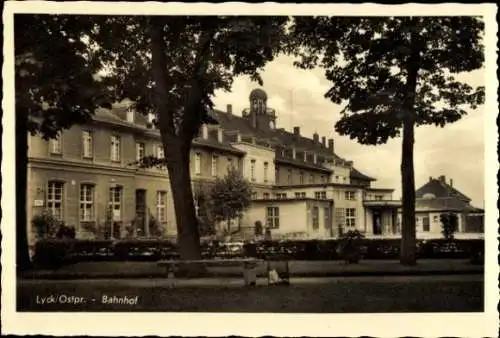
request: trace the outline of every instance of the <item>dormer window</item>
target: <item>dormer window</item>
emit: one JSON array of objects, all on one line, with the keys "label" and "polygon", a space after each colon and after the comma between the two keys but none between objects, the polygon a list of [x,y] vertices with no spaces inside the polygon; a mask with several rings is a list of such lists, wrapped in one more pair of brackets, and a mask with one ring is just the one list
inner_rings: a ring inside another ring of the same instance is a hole
[{"label": "dormer window", "polygon": [[130,107],[127,109],[126,116],[126,121],[132,123],[134,123],[135,119],[134,114],[135,116],[135,114],[134,110]]}]

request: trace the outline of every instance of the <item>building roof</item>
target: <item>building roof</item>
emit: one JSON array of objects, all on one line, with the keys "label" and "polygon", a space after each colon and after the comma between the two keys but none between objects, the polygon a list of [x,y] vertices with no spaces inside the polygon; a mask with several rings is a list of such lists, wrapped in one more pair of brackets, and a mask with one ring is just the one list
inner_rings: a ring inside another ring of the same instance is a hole
[{"label": "building roof", "polygon": [[193,146],[205,147],[214,148],[220,150],[228,151],[241,156],[245,154],[245,152],[236,148],[232,146],[227,142],[218,142],[217,140],[209,139],[196,138],[193,142]]},{"label": "building roof", "polygon": [[416,191],[416,197],[417,199],[429,197],[440,198],[453,198],[464,201],[467,203],[472,200],[464,194],[459,191],[452,186],[450,180],[450,185],[446,181],[446,176],[441,176],[438,178],[430,178],[428,182],[421,187]]},{"label": "building roof", "polygon": [[417,198],[415,208],[418,211],[425,210],[458,211],[464,211],[470,209],[468,203],[462,200],[452,197],[442,197],[438,198]]},{"label": "building roof", "polygon": [[359,180],[371,181],[375,181],[377,180],[373,178],[366,175],[365,175],[353,167],[352,168],[350,172],[350,178],[358,179]]},{"label": "building roof", "polygon": [[[271,144],[294,146],[299,150],[308,151],[316,154],[320,156],[332,157],[336,160],[345,161],[323,144],[312,139],[286,131],[283,129],[261,129],[253,127],[250,120],[233,114],[229,114],[218,110],[213,110],[213,116],[226,131],[238,131],[242,134],[260,139],[266,139]],[[316,164],[286,157],[281,157],[280,154],[276,154],[276,161],[301,166],[305,165],[311,169],[317,169],[328,172],[332,171],[320,164]],[[360,180],[371,181],[377,180],[363,174],[358,170],[353,167],[350,173],[350,177]]]},{"label": "building roof", "polygon": [[[218,110],[213,110],[210,114],[219,124],[223,129],[227,133],[234,131],[238,131],[242,136],[253,137],[258,140],[264,140],[271,145],[295,147],[299,151],[314,153],[318,156],[323,156],[327,158],[342,162],[348,162],[336,154],[322,142],[280,129],[268,129],[254,128],[250,120],[243,117]],[[134,113],[134,122],[127,122],[127,116],[128,104],[122,103],[114,106],[112,110],[100,109],[95,113],[95,120],[121,125],[125,127],[133,127],[146,130],[157,133],[159,131],[147,127],[148,120],[145,115],[138,113]],[[301,159],[295,159],[288,157],[284,157],[280,154],[276,152],[276,162],[297,166],[309,169],[318,170],[328,173],[333,171],[320,163],[315,163]],[[193,146],[204,146],[227,151],[237,154],[245,154],[240,150],[235,148],[224,138],[222,142],[218,142],[218,140],[197,138],[193,142]],[[351,165],[350,178],[365,181],[375,181],[376,179],[365,175]],[[265,92],[260,89],[255,89],[253,95],[265,95]]]}]

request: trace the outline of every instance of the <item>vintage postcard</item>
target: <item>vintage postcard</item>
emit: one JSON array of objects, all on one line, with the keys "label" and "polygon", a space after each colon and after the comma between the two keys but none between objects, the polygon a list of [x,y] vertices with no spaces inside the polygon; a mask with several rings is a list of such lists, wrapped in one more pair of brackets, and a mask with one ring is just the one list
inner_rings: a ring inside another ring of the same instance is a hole
[{"label": "vintage postcard", "polygon": [[434,5],[182,3],[6,1],[4,8],[2,156],[2,329],[7,334],[85,335],[316,336],[429,336],[494,337],[498,332],[498,289],[497,128],[498,102],[496,5],[438,4]]}]

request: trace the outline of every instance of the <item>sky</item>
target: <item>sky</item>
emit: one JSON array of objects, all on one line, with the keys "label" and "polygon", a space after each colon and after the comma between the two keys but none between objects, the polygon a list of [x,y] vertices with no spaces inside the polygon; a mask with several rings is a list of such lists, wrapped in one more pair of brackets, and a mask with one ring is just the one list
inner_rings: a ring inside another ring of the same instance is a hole
[{"label": "sky", "polygon": [[[253,88],[263,88],[268,96],[268,107],[276,109],[277,117],[276,127],[292,131],[294,126],[300,126],[301,135],[312,138],[313,132],[335,140],[335,152],[344,159],[354,161],[354,166],[363,173],[378,180],[371,185],[378,188],[388,188],[395,189],[393,197],[398,200],[401,196],[401,176],[400,172],[401,154],[401,138],[390,139],[386,144],[374,146],[362,145],[346,136],[341,136],[335,132],[334,125],[340,118],[341,107],[323,97],[330,87],[329,81],[325,78],[323,69],[306,70],[296,69],[292,63],[294,58],[287,56],[279,56],[274,61],[267,64],[262,73],[264,85],[261,87],[247,77],[236,77],[230,93],[219,91],[215,93],[214,103],[216,108],[225,111],[227,104],[233,105],[233,113],[241,116],[241,111],[249,106],[249,94]],[[476,110],[472,110],[459,121],[441,128],[433,126],[416,127],[414,153],[415,183],[417,189],[428,181],[430,177],[445,175],[448,182],[452,178],[454,187],[471,198],[473,206],[484,207],[484,107],[480,106]],[[480,70],[460,75],[460,79],[474,86],[485,85],[484,70]]]}]

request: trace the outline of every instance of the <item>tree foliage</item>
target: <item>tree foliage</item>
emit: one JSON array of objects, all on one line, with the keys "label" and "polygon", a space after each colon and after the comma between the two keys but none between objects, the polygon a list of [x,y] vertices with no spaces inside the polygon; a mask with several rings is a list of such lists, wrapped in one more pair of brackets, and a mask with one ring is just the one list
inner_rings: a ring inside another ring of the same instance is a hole
[{"label": "tree foliage", "polygon": [[[363,144],[379,144],[400,135],[405,111],[404,104],[409,96],[414,96],[413,112],[408,112],[417,126],[429,124],[441,126],[458,120],[467,113],[465,106],[475,108],[484,101],[484,87],[474,88],[456,79],[455,74],[479,69],[484,61],[483,47],[480,40],[484,25],[477,17],[382,17],[360,18],[324,17],[304,18],[300,17],[295,20],[291,33],[294,49],[300,57],[296,65],[305,69],[319,65],[325,69],[325,76],[333,85],[324,96],[336,104],[345,104],[340,121],[334,127],[341,135],[347,135]],[[411,68],[418,68],[417,86],[412,92],[408,92],[408,78]]]},{"label": "tree foliage", "polygon": [[483,47],[480,40],[484,25],[478,17],[297,17],[290,30],[289,51],[300,57],[296,64],[300,68],[324,67],[327,80],[333,85],[324,96],[333,102],[344,105],[340,119],[335,125],[335,130],[342,135],[346,135],[362,144],[377,144],[386,143],[388,139],[403,135],[401,165],[403,200],[402,244],[401,257],[403,264],[415,264],[415,192],[413,159],[414,127],[424,125],[442,126],[456,121],[466,114],[468,107],[474,109],[484,101],[484,87],[475,88],[456,79],[456,74],[480,69],[484,61]]},{"label": "tree foliage", "polygon": [[[189,141],[195,136],[202,122],[216,123],[207,115],[213,106],[212,97],[217,89],[230,90],[234,76],[247,75],[262,84],[258,70],[271,60],[279,49],[287,18],[269,17],[174,16],[162,17],[120,16],[99,17],[97,27],[90,36],[93,41],[102,48],[95,52],[98,58],[106,64],[108,73],[102,78],[117,100],[130,99],[139,112],[163,115],[156,122],[165,121],[160,128],[163,133]],[[154,70],[154,47],[158,48],[159,69]],[[162,106],[154,99],[161,95]]]},{"label": "tree foliage", "polygon": [[224,178],[217,178],[214,185],[210,191],[211,211],[217,221],[228,221],[228,227],[231,219],[240,217],[245,210],[250,206],[252,191],[250,183],[245,179],[237,169],[231,168]]},{"label": "tree foliage", "polygon": [[87,34],[94,25],[90,17],[84,16],[76,16],[29,14],[16,14],[14,22],[15,79],[16,113],[19,118],[27,118],[27,129],[32,133],[39,133],[46,138],[54,138],[61,129],[66,129],[75,124],[87,122],[97,108],[101,106],[111,108],[101,83],[96,76],[101,67],[101,62],[93,53],[86,41]]}]

